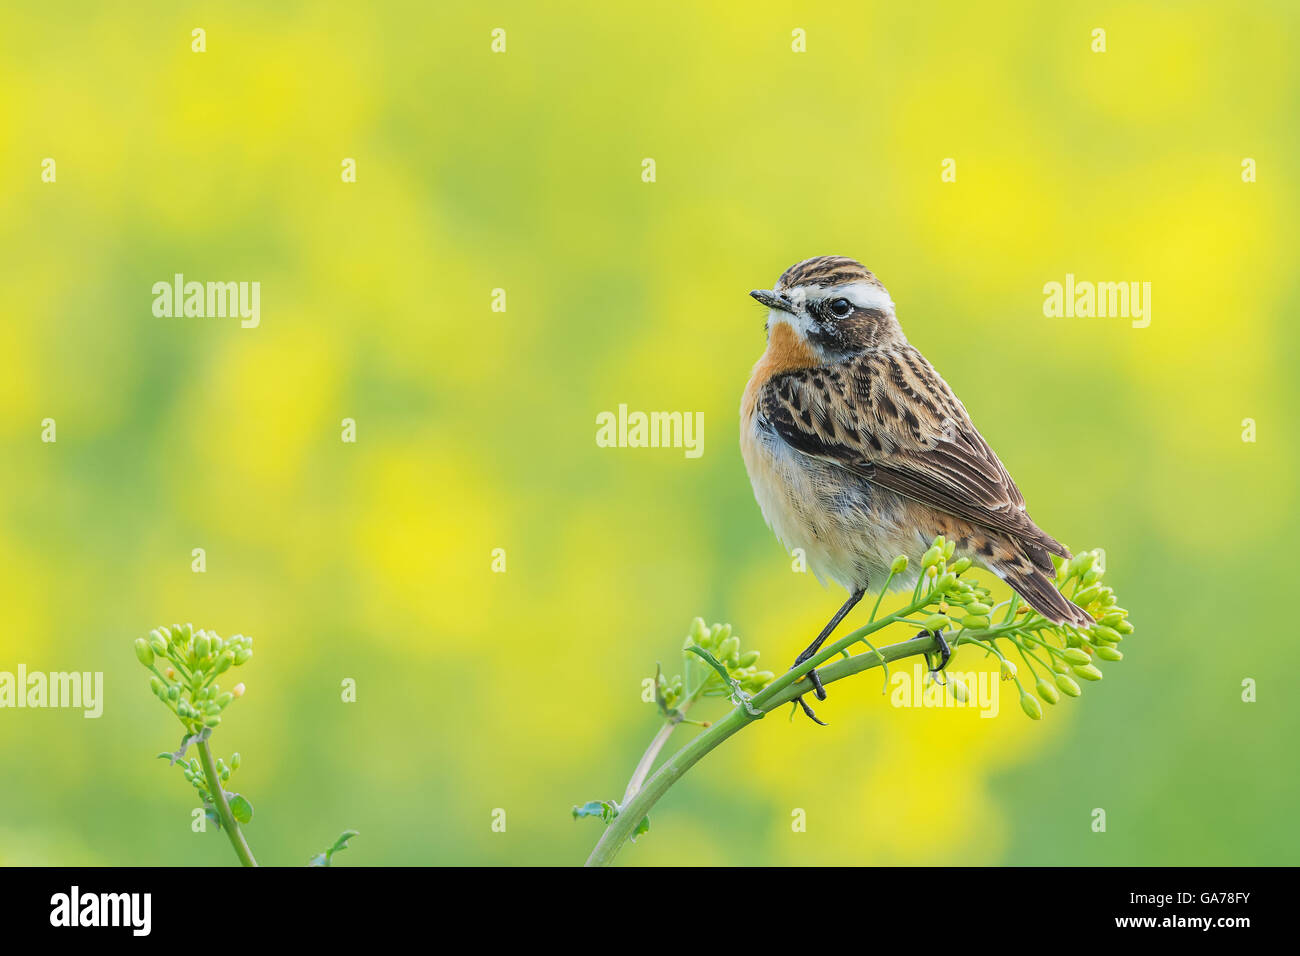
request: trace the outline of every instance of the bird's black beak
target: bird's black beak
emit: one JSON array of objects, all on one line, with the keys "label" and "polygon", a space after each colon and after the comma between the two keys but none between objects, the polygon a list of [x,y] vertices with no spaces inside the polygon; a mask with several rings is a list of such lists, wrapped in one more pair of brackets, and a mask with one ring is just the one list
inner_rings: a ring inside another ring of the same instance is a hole
[{"label": "bird's black beak", "polygon": [[769,308],[791,313],[795,311],[793,304],[788,296],[783,293],[767,290],[754,290],[749,293],[751,297]]}]

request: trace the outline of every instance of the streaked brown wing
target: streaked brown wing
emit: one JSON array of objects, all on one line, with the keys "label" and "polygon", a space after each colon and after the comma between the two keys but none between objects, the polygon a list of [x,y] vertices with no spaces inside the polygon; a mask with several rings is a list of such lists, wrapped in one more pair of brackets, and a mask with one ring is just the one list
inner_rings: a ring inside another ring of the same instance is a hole
[{"label": "streaked brown wing", "polygon": [[1037,543],[1056,554],[1067,555],[1066,549],[1035,526],[1024,511],[1024,499],[1008,472],[972,423],[963,405],[920,353],[908,346],[896,349],[870,351],[838,365],[794,371],[775,376],[762,388],[758,407],[764,417],[789,444],[802,453],[838,464],[873,482],[948,514]]}]

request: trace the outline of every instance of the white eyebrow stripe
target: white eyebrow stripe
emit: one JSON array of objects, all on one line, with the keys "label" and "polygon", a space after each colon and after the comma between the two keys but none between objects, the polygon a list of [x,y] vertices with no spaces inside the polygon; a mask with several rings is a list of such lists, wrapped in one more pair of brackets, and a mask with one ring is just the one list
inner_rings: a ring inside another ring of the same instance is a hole
[{"label": "white eyebrow stripe", "polygon": [[892,299],[888,292],[880,287],[866,283],[858,282],[834,287],[827,291],[825,298],[834,298],[843,297],[848,299],[857,307],[861,309],[874,309],[886,312],[893,312],[895,307]]}]

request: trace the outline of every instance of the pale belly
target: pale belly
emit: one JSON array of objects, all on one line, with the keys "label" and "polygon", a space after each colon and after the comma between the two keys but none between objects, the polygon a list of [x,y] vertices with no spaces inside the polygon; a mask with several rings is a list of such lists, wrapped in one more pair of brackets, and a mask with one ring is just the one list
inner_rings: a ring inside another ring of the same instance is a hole
[{"label": "pale belly", "polygon": [[822,580],[833,580],[850,591],[879,589],[887,579],[889,567],[898,554],[909,557],[909,571],[893,580],[889,589],[911,586],[929,540],[911,517],[909,503],[893,492],[868,483],[834,464],[813,459],[794,450],[756,415],[742,425],[742,455],[763,517],[787,550],[802,549],[810,569]]}]

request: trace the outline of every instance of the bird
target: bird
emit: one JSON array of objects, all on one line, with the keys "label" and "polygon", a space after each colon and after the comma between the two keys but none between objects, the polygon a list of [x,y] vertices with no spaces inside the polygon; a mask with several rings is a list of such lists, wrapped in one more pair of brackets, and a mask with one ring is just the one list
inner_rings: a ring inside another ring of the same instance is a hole
[{"label": "bird", "polygon": [[[922,556],[939,534],[955,544],[954,554],[995,573],[1049,621],[1089,627],[1094,619],[1054,587],[1052,554],[1069,560],[1071,551],[1036,525],[1027,512],[1024,497],[951,388],[902,331],[891,296],[880,280],[857,260],[843,256],[817,256],[790,266],[771,290],[757,289],[748,294],[767,308],[765,350],[756,363],[742,396],[740,442],[743,459],[763,518],[789,552],[799,547],[816,577],[843,585],[850,597],[793,666],[808,661],[865,594],[871,582],[885,580],[897,555],[908,556],[908,571],[891,579],[895,588],[913,586]],[[826,700],[825,691],[815,670],[808,674],[817,699]],[[936,638],[943,669],[951,653],[941,633]],[[811,720],[822,723],[801,696],[797,700]]]}]

